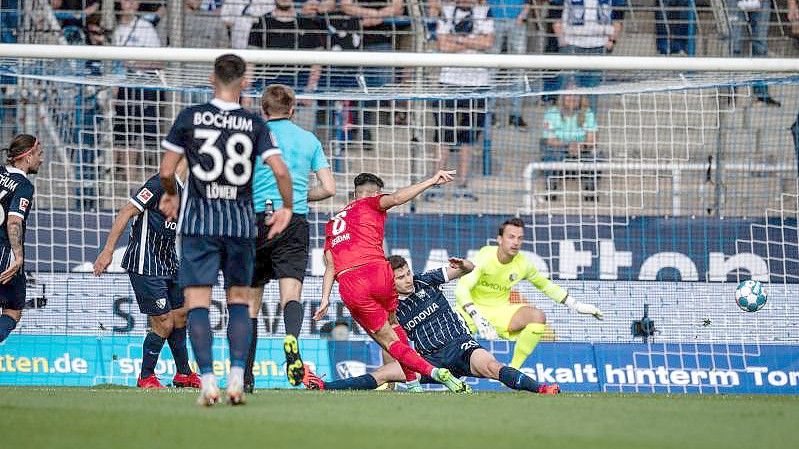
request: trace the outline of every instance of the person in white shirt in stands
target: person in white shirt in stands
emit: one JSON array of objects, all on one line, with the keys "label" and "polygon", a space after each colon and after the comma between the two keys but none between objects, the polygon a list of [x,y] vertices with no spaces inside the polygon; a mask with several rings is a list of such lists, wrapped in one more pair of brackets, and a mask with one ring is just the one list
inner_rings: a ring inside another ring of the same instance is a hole
[{"label": "person in white shirt in stands", "polygon": [[[554,23],[553,30],[558,40],[559,52],[563,54],[581,55],[586,54],[607,54],[613,51],[622,29],[622,22],[624,15],[623,9],[626,5],[626,0],[551,0],[550,4],[554,6],[562,6],[560,20]],[[579,87],[593,87],[599,85],[601,81],[601,74],[597,72],[584,72],[575,77]]]},{"label": "person in white shirt in stands", "polygon": [[[439,145],[439,170],[447,166],[450,152],[460,153],[460,162],[457,172],[457,189],[454,194],[456,198],[477,201],[477,196],[466,186],[469,178],[470,157],[485,125],[486,98],[466,98],[439,101],[435,106],[434,118],[437,130],[436,141]],[[459,0],[442,5],[436,31],[439,51],[450,53],[477,53],[490,51],[494,44],[494,21],[490,18],[488,5],[480,4],[477,0]],[[449,87],[490,88],[490,71],[485,68],[456,68],[446,67],[441,69],[439,82],[445,89]],[[441,189],[430,189],[423,198],[429,201],[441,200],[443,196]]]},{"label": "person in white shirt in stands", "polygon": [[235,49],[247,49],[251,29],[254,23],[263,16],[271,12],[275,9],[275,0],[225,0],[222,5],[220,15],[223,21],[230,31],[230,39],[231,47]]}]

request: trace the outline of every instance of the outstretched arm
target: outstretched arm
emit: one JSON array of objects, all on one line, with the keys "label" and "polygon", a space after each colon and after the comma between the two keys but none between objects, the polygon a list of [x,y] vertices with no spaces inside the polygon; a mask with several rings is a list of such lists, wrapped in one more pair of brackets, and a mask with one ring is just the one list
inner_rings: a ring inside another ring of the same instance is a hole
[{"label": "outstretched arm", "polygon": [[455,258],[454,257],[449,259],[449,265],[450,266],[446,267],[447,279],[450,280],[457,279],[473,271],[475,267],[473,263],[467,259]]},{"label": "outstretched arm", "polygon": [[119,239],[125,230],[130,219],[141,213],[130,201],[121,208],[116,217],[110,230],[105,244],[103,249],[98,256],[94,264],[93,272],[95,276],[99,276],[105,271],[112,261],[113,256],[113,252]]},{"label": "outstretched arm", "polygon": [[434,186],[448,183],[452,181],[456,171],[454,170],[440,170],[432,177],[426,180],[416,184],[402,188],[391,194],[380,197],[380,209],[385,210],[404,204],[408,202],[426,190]]},{"label": "outstretched arm", "polygon": [[554,301],[565,305],[571,309],[581,314],[591,315],[600,320],[603,320],[603,313],[599,308],[593,305],[577,301],[570,297],[566,290],[549,279],[533,268],[533,273],[527,278],[538,290]]}]

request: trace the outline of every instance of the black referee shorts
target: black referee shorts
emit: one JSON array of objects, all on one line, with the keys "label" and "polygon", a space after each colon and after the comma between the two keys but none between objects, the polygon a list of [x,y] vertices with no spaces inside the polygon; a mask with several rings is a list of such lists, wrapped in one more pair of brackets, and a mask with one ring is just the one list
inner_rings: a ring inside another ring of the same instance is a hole
[{"label": "black referee shorts", "polygon": [[305,215],[299,214],[293,215],[286,229],[282,233],[270,240],[266,238],[269,228],[265,225],[264,213],[257,213],[256,218],[258,233],[256,244],[255,269],[251,287],[259,287],[263,286],[273,279],[288,278],[293,278],[303,282],[309,257],[309,224]]}]

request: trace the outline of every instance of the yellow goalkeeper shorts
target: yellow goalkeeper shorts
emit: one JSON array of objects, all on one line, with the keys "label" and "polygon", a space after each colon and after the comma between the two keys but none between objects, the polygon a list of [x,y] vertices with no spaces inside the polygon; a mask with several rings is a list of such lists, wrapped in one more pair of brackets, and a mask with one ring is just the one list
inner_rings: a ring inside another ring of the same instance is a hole
[{"label": "yellow goalkeeper shorts", "polygon": [[[516,312],[521,308],[530,305],[522,303],[505,303],[491,306],[474,304],[475,310],[494,327],[499,337],[506,340],[511,340],[515,341],[518,336],[519,332],[509,332],[508,329],[512,319]],[[473,334],[477,334],[477,328],[470,316],[460,307],[457,307],[457,311],[464,319],[470,330]]]}]

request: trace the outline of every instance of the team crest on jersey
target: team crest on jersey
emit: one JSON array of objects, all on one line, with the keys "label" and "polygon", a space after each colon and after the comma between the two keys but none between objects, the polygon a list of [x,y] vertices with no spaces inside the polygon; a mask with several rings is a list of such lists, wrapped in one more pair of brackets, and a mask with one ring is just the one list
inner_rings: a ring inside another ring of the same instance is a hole
[{"label": "team crest on jersey", "polygon": [[29,200],[25,198],[21,198],[20,201],[19,206],[19,210],[23,212],[27,211],[28,208],[30,204]]},{"label": "team crest on jersey", "polygon": [[143,204],[147,204],[148,201],[153,197],[153,193],[147,188],[146,187],[141,189],[141,191],[137,194],[136,198]]},{"label": "team crest on jersey", "polygon": [[164,309],[166,305],[166,298],[161,298],[156,300],[156,304],[159,309]]},{"label": "team crest on jersey", "polygon": [[509,277],[509,279],[511,282],[515,281],[518,277],[519,276],[515,273],[511,273]]}]

